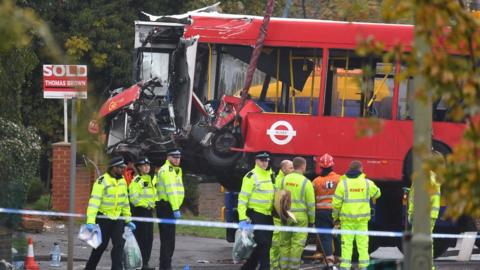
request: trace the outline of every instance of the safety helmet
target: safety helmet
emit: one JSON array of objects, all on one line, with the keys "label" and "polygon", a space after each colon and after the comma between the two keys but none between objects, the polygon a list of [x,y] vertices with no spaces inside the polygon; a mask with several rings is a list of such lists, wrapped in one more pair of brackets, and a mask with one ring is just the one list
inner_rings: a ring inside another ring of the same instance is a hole
[{"label": "safety helmet", "polygon": [[319,162],[321,168],[328,168],[334,166],[334,161],[332,156],[327,153],[320,157]]}]

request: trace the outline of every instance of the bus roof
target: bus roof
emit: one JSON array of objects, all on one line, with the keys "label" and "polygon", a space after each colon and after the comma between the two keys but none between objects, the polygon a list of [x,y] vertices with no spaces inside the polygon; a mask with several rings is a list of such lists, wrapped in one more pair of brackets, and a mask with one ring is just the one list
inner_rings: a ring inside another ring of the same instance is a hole
[{"label": "bus roof", "polygon": [[[413,26],[409,25],[331,21],[306,19],[271,18],[264,45],[272,47],[330,48],[339,48],[354,49],[360,40],[370,37],[382,42],[389,48],[398,44],[402,44],[406,50],[410,50],[413,43]],[[255,46],[259,29],[264,17],[213,13],[195,13],[190,15],[193,21],[192,25],[186,25],[185,37],[200,36],[200,42],[238,45]]]}]

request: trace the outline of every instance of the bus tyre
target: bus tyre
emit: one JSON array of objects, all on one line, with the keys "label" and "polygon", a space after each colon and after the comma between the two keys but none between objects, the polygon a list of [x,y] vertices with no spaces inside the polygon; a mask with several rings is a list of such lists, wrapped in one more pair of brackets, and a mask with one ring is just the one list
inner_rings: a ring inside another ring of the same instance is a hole
[{"label": "bus tyre", "polygon": [[214,135],[210,146],[204,148],[203,153],[209,164],[213,166],[220,167],[230,167],[234,165],[237,160],[241,157],[241,152],[233,152],[229,149],[232,147],[238,147],[240,140],[235,135],[228,131],[224,131]]}]

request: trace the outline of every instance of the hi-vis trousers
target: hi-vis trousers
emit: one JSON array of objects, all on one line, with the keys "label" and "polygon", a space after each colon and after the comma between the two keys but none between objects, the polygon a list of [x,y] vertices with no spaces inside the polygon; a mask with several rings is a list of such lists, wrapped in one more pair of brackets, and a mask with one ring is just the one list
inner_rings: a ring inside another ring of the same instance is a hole
[{"label": "hi-vis trousers", "polygon": [[[280,249],[280,231],[273,231],[272,241],[272,245],[270,249],[270,268],[273,269],[279,269]],[[278,218],[274,217],[273,220],[275,226],[281,226],[281,220]]]},{"label": "hi-vis trousers", "polygon": [[[299,269],[301,265],[301,256],[303,252],[308,233],[288,232],[280,231],[280,269],[284,269],[288,270]],[[304,219],[298,219],[298,222],[296,224],[290,223],[287,225],[295,227],[308,227],[308,222],[306,218]]]},{"label": "hi-vis trousers", "polygon": [[[352,262],[353,243],[355,240],[359,256],[358,260],[358,264],[359,268],[364,268],[368,267],[369,263],[369,247],[368,249],[369,235],[362,235],[342,234],[341,239],[341,262],[340,267],[350,269]],[[356,221],[349,222],[345,221],[341,221],[341,230],[368,231],[368,221]]]}]

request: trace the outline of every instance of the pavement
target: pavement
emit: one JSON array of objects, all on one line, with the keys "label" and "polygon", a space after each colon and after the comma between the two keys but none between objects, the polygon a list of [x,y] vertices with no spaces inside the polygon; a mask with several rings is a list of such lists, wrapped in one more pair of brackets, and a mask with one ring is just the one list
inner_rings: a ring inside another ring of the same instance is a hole
[{"label": "pavement", "polygon": [[[234,265],[231,256],[232,248],[233,244],[221,239],[215,239],[185,236],[176,236],[176,247],[173,259],[173,269],[183,269],[187,265],[192,269],[230,269],[235,270],[240,268],[240,265]],[[66,256],[62,256],[62,266],[58,268],[49,266],[50,260],[49,254],[55,242],[59,243],[61,250],[63,254],[67,253],[67,243],[68,234],[66,225],[58,222],[50,222],[45,225],[45,229],[43,233],[30,234],[24,233],[28,237],[32,237],[35,255],[41,269],[67,269]],[[480,254],[473,254],[470,262],[456,262],[455,250],[448,250],[451,256],[439,258],[435,262],[437,269],[445,270],[456,269],[468,270],[472,269],[480,269]],[[75,231],[74,254],[74,270],[78,270],[83,269],[91,251],[91,247],[76,238],[80,226],[76,226]],[[399,265],[403,259],[403,254],[395,247],[383,247],[371,254],[372,262],[379,262],[392,261]],[[155,233],[152,254],[150,262],[150,266],[158,266],[159,258],[159,250],[160,244],[158,234]],[[111,242],[103,256],[97,268],[99,270],[110,269],[110,258]],[[301,269],[322,269],[322,265],[316,262],[309,261],[305,261]],[[480,253],[477,248],[476,253]]]}]

